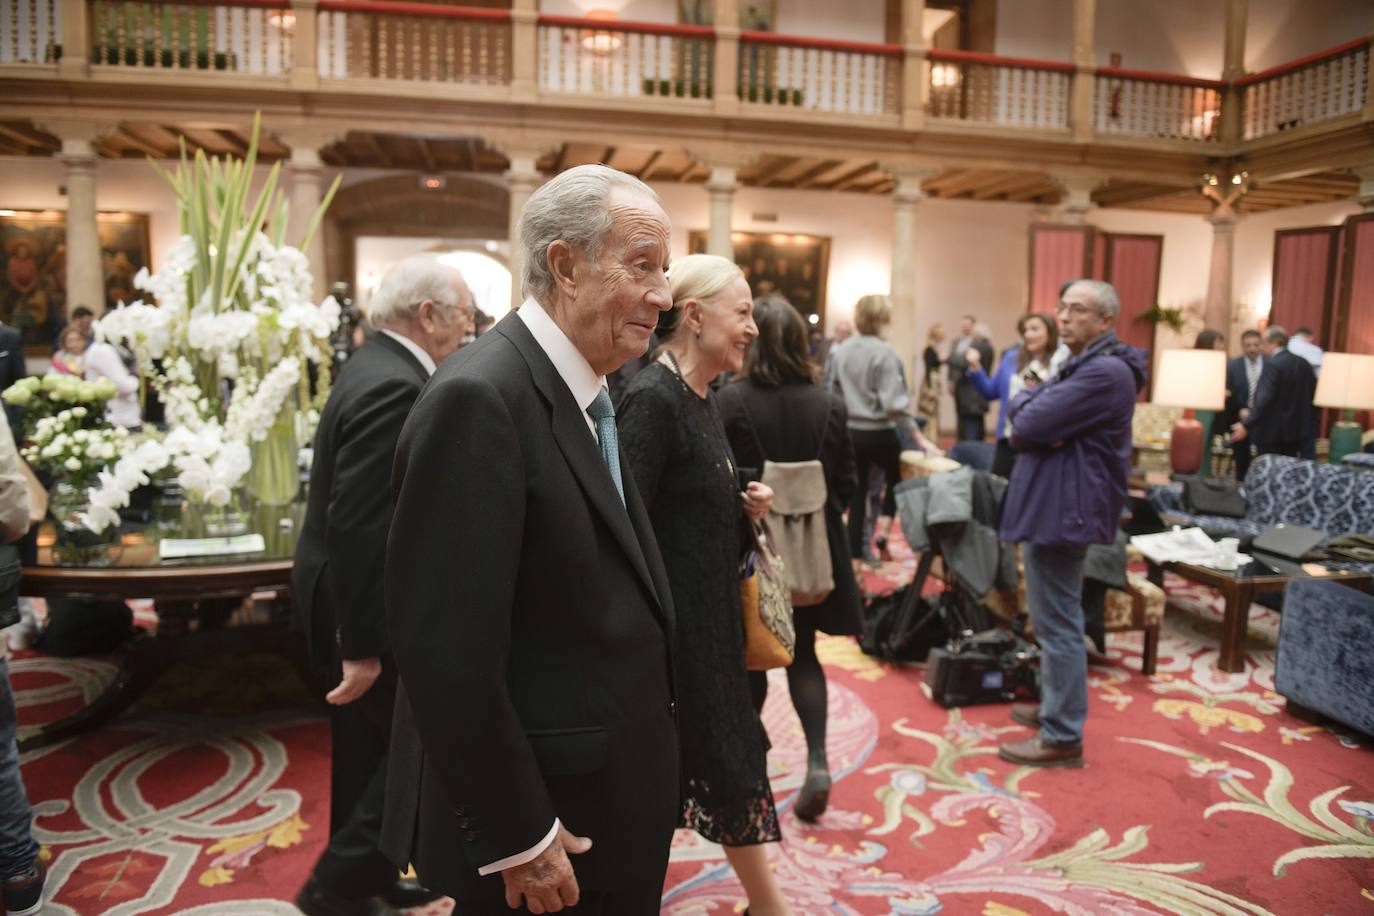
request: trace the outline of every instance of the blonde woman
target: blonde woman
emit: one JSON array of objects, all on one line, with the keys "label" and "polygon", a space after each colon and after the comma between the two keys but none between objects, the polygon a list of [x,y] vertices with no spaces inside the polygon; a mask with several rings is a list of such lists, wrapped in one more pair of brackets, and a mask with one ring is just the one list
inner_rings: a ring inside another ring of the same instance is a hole
[{"label": "blonde woman", "polygon": [[934,440],[938,440],[939,418],[939,398],[942,391],[940,383],[940,368],[943,363],[939,348],[944,344],[946,337],[942,323],[934,323],[928,333],[926,345],[922,355],[923,373],[917,412],[919,417],[925,418],[924,431]]},{"label": "blonde woman", "polygon": [[[866,295],[857,302],[854,321],[858,334],[835,352],[834,387],[843,395],[848,412],[848,426],[854,450],[857,478],[862,484],[868,480],[871,466],[882,469],[887,482],[875,530],[878,550],[882,560],[890,560],[886,540],[896,509],[893,489],[900,480],[900,451],[899,428],[913,436],[923,449],[929,445],[916,427],[901,362],[895,350],[883,339],[891,322],[892,308],[890,297],[883,295]],[[851,558],[857,562],[864,560],[867,493],[862,485],[851,499],[848,526]]]},{"label": "blonde woman", "polygon": [[757,481],[742,487],[711,384],[723,372],[738,372],[758,331],[753,319],[751,293],[741,271],[726,258],[693,254],[673,264],[669,279],[674,306],[660,317],[657,333],[664,344],[660,355],[631,379],[617,412],[621,447],[649,513],[671,587],[675,614],[673,668],[678,691],[683,797],[682,824],[723,847],[747,894],[751,916],[791,913],[769,868],[764,844],[780,841],[780,831],[766,768],[767,735],[753,707],[745,662],[738,592],[738,567],[745,548],[745,520],[761,518],[772,504],[772,492]]}]

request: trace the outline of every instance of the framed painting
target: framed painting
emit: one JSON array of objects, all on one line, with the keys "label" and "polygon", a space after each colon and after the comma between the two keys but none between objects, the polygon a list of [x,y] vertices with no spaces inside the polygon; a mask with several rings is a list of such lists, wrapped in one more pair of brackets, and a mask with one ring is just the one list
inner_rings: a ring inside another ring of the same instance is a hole
[{"label": "framed painting", "polygon": [[69,307],[84,304],[94,308],[110,309],[140,297],[132,280],[139,269],[150,266],[149,220],[146,214],[104,211],[96,216],[105,296],[103,303],[68,303],[65,286],[66,272],[65,212],[53,210],[38,211],[5,211],[0,217],[0,320],[20,330],[27,351],[35,356],[50,353],[56,333],[66,321]]},{"label": "framed painting", "polygon": [[[776,13],[776,0],[739,0],[739,27],[744,30],[761,31],[773,31],[775,27]],[[714,0],[678,0],[679,10],[679,23],[689,25],[714,25]]]},{"label": "framed painting", "polygon": [[[735,263],[742,269],[755,297],[768,293],[780,293],[806,317],[816,314],[818,323],[824,327],[826,286],[831,241],[829,237],[788,233],[732,232]],[[689,235],[689,248],[692,253],[702,253],[706,251],[707,232],[693,229]]]}]

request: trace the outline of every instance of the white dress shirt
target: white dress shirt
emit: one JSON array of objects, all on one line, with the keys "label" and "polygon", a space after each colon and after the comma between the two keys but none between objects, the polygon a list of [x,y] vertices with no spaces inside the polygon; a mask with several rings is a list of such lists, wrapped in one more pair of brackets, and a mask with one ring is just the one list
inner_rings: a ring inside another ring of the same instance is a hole
[{"label": "white dress shirt", "polygon": [[380,328],[380,333],[385,334],[400,343],[418,360],[429,376],[433,375],[437,367],[435,362],[429,353],[408,337],[388,329]]},{"label": "white dress shirt", "polygon": [[1306,360],[1312,367],[1315,375],[1319,376],[1323,361],[1324,352],[1322,348],[1302,336],[1291,336],[1287,343],[1286,348],[1289,352]]},{"label": "white dress shirt", "polygon": [[107,417],[110,422],[120,427],[133,428],[142,424],[138,394],[140,387],[139,377],[129,372],[117,350],[110,343],[96,342],[90,344],[85,354],[84,378],[89,381],[108,379],[114,384],[116,395],[108,402]]},{"label": "white dress shirt", "polygon": [[[604,376],[598,376],[584,357],[542,307],[532,299],[527,299],[519,308],[517,314],[553,364],[559,375],[568,388],[588,424],[592,437],[596,438],[595,423],[586,411],[605,384]],[[486,876],[532,861],[550,846],[558,832],[560,821],[556,817],[550,830],[541,841],[529,849],[479,868],[479,875]]]}]

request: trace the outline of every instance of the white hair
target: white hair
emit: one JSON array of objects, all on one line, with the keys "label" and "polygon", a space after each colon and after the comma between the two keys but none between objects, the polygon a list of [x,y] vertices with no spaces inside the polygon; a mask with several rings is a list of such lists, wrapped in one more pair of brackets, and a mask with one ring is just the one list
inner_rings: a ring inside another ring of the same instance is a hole
[{"label": "white hair", "polygon": [[593,263],[599,259],[603,242],[612,227],[609,199],[615,187],[624,187],[640,193],[657,202],[659,198],[648,185],[631,175],[602,165],[593,164],[580,166],[564,171],[536,190],[526,203],[520,217],[520,236],[523,249],[522,286],[525,295],[543,303],[551,296],[555,283],[547,262],[547,250],[552,243],[560,240],[581,251]]},{"label": "white hair", "polygon": [[1071,287],[1081,287],[1086,291],[1101,314],[1109,316],[1114,320],[1118,317],[1120,309],[1120,302],[1118,294],[1113,285],[1104,281],[1093,279],[1079,279],[1072,282]]},{"label": "white hair", "polygon": [[385,274],[367,309],[367,316],[373,325],[380,328],[418,316],[419,305],[430,299],[439,306],[445,320],[449,320],[460,303],[460,295],[455,281],[462,278],[459,271],[430,257],[416,255],[405,259],[392,266]]}]

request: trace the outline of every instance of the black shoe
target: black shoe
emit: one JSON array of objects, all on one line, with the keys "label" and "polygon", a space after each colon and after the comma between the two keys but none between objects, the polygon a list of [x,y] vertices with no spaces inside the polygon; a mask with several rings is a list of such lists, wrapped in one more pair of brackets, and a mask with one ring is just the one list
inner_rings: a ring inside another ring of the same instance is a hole
[{"label": "black shoe", "polygon": [[45,866],[39,861],[35,861],[32,874],[4,881],[2,885],[4,909],[8,916],[28,916],[39,913],[42,908],[42,901],[46,872]]},{"label": "black shoe", "polygon": [[424,887],[419,881],[413,878],[400,878],[381,895],[385,901],[392,906],[399,909],[408,909],[423,906],[443,898],[444,894]]},{"label": "black shoe", "polygon": [[360,898],[351,898],[339,896],[325,889],[312,874],[296,899],[296,906],[307,916],[400,916],[400,912],[379,898],[372,897]]},{"label": "black shoe", "polygon": [[795,815],[804,821],[815,822],[825,811],[828,804],[828,797],[831,786],[831,779],[827,770],[817,769],[809,771],[794,808]]}]

